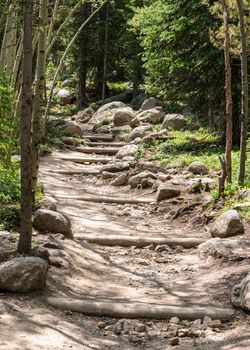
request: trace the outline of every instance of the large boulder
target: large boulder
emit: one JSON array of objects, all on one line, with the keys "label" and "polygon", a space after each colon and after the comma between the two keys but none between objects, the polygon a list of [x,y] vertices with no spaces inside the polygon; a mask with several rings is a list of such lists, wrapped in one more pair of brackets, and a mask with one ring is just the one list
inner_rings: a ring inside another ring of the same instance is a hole
[{"label": "large boulder", "polygon": [[53,233],[71,234],[71,223],[69,218],[64,214],[45,209],[38,209],[35,213],[34,215],[33,224],[35,228],[41,231],[47,231]]},{"label": "large boulder", "polygon": [[179,114],[167,114],[164,119],[163,123],[162,124],[162,128],[166,128],[176,130],[180,130],[184,128],[187,124],[187,120],[183,115]]},{"label": "large boulder", "polygon": [[140,112],[137,116],[140,120],[141,122],[153,124],[158,124],[163,122],[165,114],[162,108],[160,107],[156,107],[154,108]]},{"label": "large boulder", "polygon": [[92,118],[91,118],[89,122],[94,123],[100,122],[105,119],[108,119],[109,121],[113,121],[114,112],[118,109],[125,108],[126,106],[124,103],[115,101],[117,102],[111,102],[102,106],[97,110]]},{"label": "large boulder", "polygon": [[126,107],[126,106],[123,102],[117,101],[113,101],[115,102],[112,102],[105,104],[98,109],[96,113],[101,113],[105,111],[115,110],[118,109]]},{"label": "large boulder", "polygon": [[217,237],[224,238],[242,234],[244,234],[244,225],[241,217],[239,213],[235,210],[230,210],[225,212],[211,225],[210,232],[213,237]]},{"label": "large boulder", "polygon": [[131,156],[135,154],[137,151],[138,153],[139,147],[135,144],[130,144],[126,145],[120,148],[120,149],[116,155],[116,158],[121,159],[125,157]]},{"label": "large boulder", "polygon": [[74,116],[71,119],[76,121],[78,123],[86,123],[91,119],[94,114],[94,110],[90,107],[85,109],[81,111],[80,111]]},{"label": "large boulder", "polygon": [[194,162],[193,162],[189,165],[188,170],[189,171],[193,173],[195,175],[204,175],[208,174],[209,171],[205,164],[201,163],[203,162],[196,161]]},{"label": "large boulder", "polygon": [[72,97],[70,91],[69,91],[66,89],[59,89],[56,94],[56,95],[58,99],[60,104],[64,106],[72,103]]},{"label": "large boulder", "polygon": [[46,278],[48,267],[48,263],[42,259],[37,257],[19,257],[5,262],[0,264],[0,289],[6,290],[11,292],[24,293],[33,291],[41,289],[45,286],[46,282]]},{"label": "large boulder", "polygon": [[149,110],[161,105],[160,101],[157,99],[153,97],[150,97],[144,101],[141,107],[141,110],[146,111],[144,110]]},{"label": "large boulder", "polygon": [[245,310],[250,311],[250,273],[248,273],[246,277],[240,283],[235,286],[234,287],[232,293],[232,304],[237,307],[239,307]]},{"label": "large boulder", "polygon": [[131,125],[130,124],[131,122],[134,118],[134,113],[132,108],[128,107],[124,108],[118,109],[114,112],[113,120],[115,128],[117,126]]},{"label": "large boulder", "polygon": [[130,133],[128,137],[128,141],[132,141],[136,139],[137,138],[142,138],[146,135],[147,131],[152,131],[153,129],[151,125],[147,125],[141,125],[137,127]]},{"label": "large boulder", "polygon": [[59,127],[59,129],[63,135],[68,136],[72,136],[70,137],[77,136],[82,136],[83,132],[81,128],[77,123],[73,121],[70,121],[65,124]]},{"label": "large boulder", "polygon": [[202,258],[207,258],[211,256],[215,258],[250,258],[250,241],[246,240],[226,239],[222,239],[218,237],[217,238],[213,238],[199,245],[198,248],[199,256]]},{"label": "large boulder", "polygon": [[177,197],[180,195],[180,191],[179,187],[171,185],[172,184],[166,184],[164,183],[160,185],[157,192],[157,201],[160,201]]},{"label": "large boulder", "polygon": [[135,188],[136,188],[141,185],[142,187],[143,188],[152,187],[152,186],[154,182],[147,180],[150,179],[157,180],[157,176],[154,174],[147,171],[145,171],[133,176],[129,179],[129,184],[132,189]]}]

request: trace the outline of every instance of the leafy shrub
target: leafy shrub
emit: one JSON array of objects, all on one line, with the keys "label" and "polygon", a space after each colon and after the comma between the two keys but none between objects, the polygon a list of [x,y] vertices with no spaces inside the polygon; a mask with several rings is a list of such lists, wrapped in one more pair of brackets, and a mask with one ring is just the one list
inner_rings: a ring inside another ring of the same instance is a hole
[{"label": "leafy shrub", "polygon": [[6,76],[0,71],[0,114],[1,118],[0,139],[0,162],[6,166],[4,167],[11,167],[11,157],[13,153],[17,147],[17,127],[18,123],[16,118],[14,116],[12,111],[14,102],[13,93],[8,80]]},{"label": "leafy shrub", "polygon": [[6,168],[0,164],[0,227],[3,229],[10,230],[14,229],[18,227],[20,223],[20,208],[19,204],[20,200],[20,181],[19,168],[17,164],[12,164],[11,168]]}]

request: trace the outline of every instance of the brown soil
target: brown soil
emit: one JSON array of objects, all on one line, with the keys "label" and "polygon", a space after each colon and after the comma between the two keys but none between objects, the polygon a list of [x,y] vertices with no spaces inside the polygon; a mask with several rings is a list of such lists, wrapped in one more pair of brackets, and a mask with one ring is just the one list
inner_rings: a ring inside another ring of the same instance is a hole
[{"label": "brown soil", "polygon": [[[232,288],[249,270],[249,259],[237,261],[233,260],[212,259],[200,260],[196,248],[184,249],[180,246],[171,248],[150,246],[146,248],[101,246],[87,243],[88,235],[108,236],[113,235],[163,237],[202,237],[209,240],[209,232],[205,224],[206,220],[204,203],[208,200],[209,194],[190,195],[187,191],[187,186],[184,174],[173,174],[173,180],[178,182],[182,189],[181,198],[155,204],[155,190],[131,190],[128,186],[115,188],[109,185],[109,181],[104,181],[98,176],[63,175],[51,171],[64,170],[99,169],[101,165],[79,165],[59,159],[65,156],[65,152],[58,152],[43,158],[41,166],[41,178],[46,194],[56,199],[58,210],[68,214],[72,219],[74,239],[68,239],[59,234],[39,234],[34,231],[34,241],[38,244],[53,242],[62,245],[63,249],[51,249],[54,265],[50,267],[47,285],[45,291],[22,295],[16,295],[9,293],[0,293],[0,350],[84,350],[130,350],[136,347],[151,350],[166,350],[174,348],[181,350],[250,350],[250,316],[239,310],[235,310],[235,318],[217,327],[204,327],[198,330],[193,322],[183,320],[178,323],[178,329],[188,329],[190,333],[178,338],[179,344],[173,346],[175,335],[170,333],[172,325],[169,320],[119,320],[106,317],[99,318],[68,311],[62,311],[49,306],[46,300],[48,296],[99,300],[170,304],[183,306],[192,305],[212,305],[222,307],[231,307],[230,296]],[[87,202],[71,198],[86,194],[111,195],[127,197],[152,198],[152,204],[122,205]],[[16,238],[7,234],[0,236],[1,247],[11,250],[16,243]],[[246,237],[250,238],[249,224],[246,224]],[[139,332],[137,327],[141,322],[146,328]],[[198,205],[189,207],[193,202]]]}]

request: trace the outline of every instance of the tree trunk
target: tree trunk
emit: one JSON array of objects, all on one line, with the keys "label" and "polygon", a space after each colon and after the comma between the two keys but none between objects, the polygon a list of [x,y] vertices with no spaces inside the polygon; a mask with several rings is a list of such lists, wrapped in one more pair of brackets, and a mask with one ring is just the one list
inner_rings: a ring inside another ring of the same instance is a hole
[{"label": "tree trunk", "polygon": [[247,142],[248,120],[248,77],[247,54],[247,38],[245,25],[244,12],[244,4],[242,0],[237,0],[237,3],[239,15],[240,36],[241,44],[241,77],[242,83],[241,106],[241,130],[240,153],[240,165],[238,181],[239,185],[244,185],[245,173],[246,162]]},{"label": "tree trunk", "polygon": [[105,101],[106,88],[107,78],[107,56],[108,42],[108,38],[109,20],[109,4],[107,1],[106,8],[106,13],[105,28],[105,32],[104,51],[104,56],[103,69],[103,73],[102,92],[102,105],[104,105]]},{"label": "tree trunk", "polygon": [[[72,47],[82,30],[86,27],[95,16],[103,7],[106,4],[107,0],[104,0],[102,3],[88,18],[80,27],[76,32],[64,52],[61,58],[58,66],[53,78],[52,85],[49,97],[46,108],[44,117],[45,125],[47,120],[50,107],[54,89],[56,81],[60,72],[65,59]],[[45,132],[45,128],[44,127],[43,132]]]},{"label": "tree trunk", "polygon": [[31,130],[32,108],[32,28],[33,6],[33,0],[26,0],[24,3],[24,35],[23,70],[22,104],[21,111],[21,227],[18,245],[18,253],[27,253],[31,250],[32,227],[32,204],[31,173]]},{"label": "tree trunk", "polygon": [[40,112],[41,99],[45,88],[45,72],[46,56],[45,52],[46,48],[46,26],[48,7],[48,0],[40,0],[40,6],[39,15],[40,23],[38,45],[36,75],[35,94],[33,103],[32,126],[32,182],[33,200],[35,197],[35,193],[37,185],[38,178],[39,164],[39,158],[40,148],[42,137],[42,133],[43,127]]},{"label": "tree trunk", "polygon": [[232,126],[232,77],[231,68],[230,49],[230,45],[229,22],[229,16],[227,2],[226,0],[222,0],[223,13],[224,27],[224,33],[225,37],[224,44],[224,48],[225,70],[225,84],[226,106],[226,121],[227,125],[226,130],[226,158],[227,178],[227,182],[230,183],[232,182],[232,163],[231,159],[232,143],[232,133],[233,135]]}]

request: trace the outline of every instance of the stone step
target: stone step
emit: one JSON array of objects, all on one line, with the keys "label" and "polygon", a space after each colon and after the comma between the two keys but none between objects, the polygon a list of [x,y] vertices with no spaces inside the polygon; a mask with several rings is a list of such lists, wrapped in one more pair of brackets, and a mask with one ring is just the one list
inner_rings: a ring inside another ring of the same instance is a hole
[{"label": "stone step", "polygon": [[86,139],[92,141],[104,141],[109,142],[113,141],[114,137],[113,135],[109,134],[86,134],[81,137],[84,139]]},{"label": "stone step", "polygon": [[73,200],[91,202],[100,203],[121,204],[136,204],[134,205],[141,204],[156,204],[156,199],[144,198],[135,197],[137,198],[122,197],[118,197],[105,195],[95,195],[89,194],[83,195],[79,194],[79,196],[63,196],[59,195],[55,197],[67,200]]},{"label": "stone step", "polygon": [[110,147],[101,148],[95,147],[77,147],[76,150],[78,152],[89,154],[95,154],[112,155],[116,155],[118,152],[120,148]]}]

